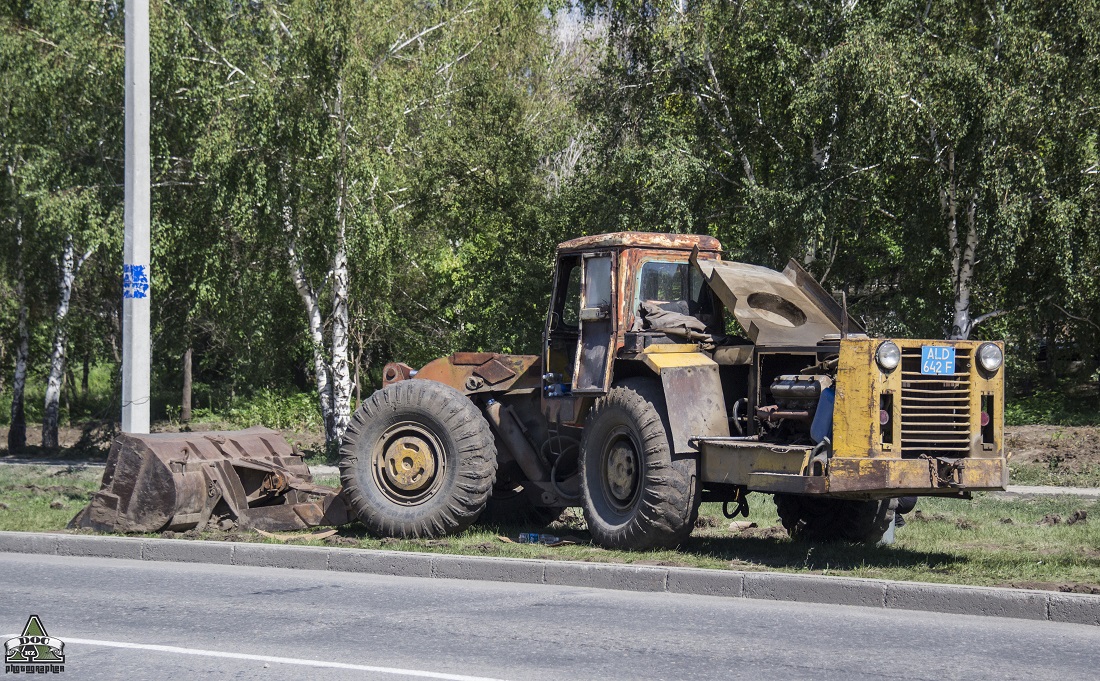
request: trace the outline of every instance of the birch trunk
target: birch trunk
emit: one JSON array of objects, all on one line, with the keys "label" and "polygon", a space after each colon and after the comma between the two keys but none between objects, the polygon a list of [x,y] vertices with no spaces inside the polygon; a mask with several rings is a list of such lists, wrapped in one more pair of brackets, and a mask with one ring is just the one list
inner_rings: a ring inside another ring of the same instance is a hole
[{"label": "birch trunk", "polygon": [[16,284],[15,291],[19,307],[18,325],[17,330],[18,338],[15,356],[15,368],[13,380],[10,425],[7,442],[9,453],[21,452],[26,445],[25,389],[29,350],[28,312],[26,296],[25,277],[23,266],[23,243],[21,227],[21,218],[16,218]]},{"label": "birch trunk", "polygon": [[337,187],[336,214],[337,235],[332,267],[333,281],[332,338],[332,394],[333,424],[330,442],[338,442],[349,425],[351,412],[351,378],[348,357],[349,333],[348,308],[348,296],[349,282],[346,247],[347,211],[346,201],[347,185],[346,173],[347,159],[347,124],[344,117],[342,81],[337,81],[334,111],[337,123],[338,158],[335,179]]},{"label": "birch trunk", "polygon": [[958,185],[955,163],[955,154],[953,149],[946,153],[947,184],[940,191],[941,206],[947,223],[953,290],[953,317],[950,338],[957,340],[966,340],[973,327],[972,315],[970,310],[971,292],[978,239],[976,222],[977,200],[976,194],[972,193],[967,197],[965,233],[961,233],[959,224]]},{"label": "birch trunk", "polygon": [[333,441],[332,393],[328,367],[324,354],[323,322],[317,293],[308,280],[296,248],[295,233],[291,208],[284,204],[283,211],[284,229],[287,235],[287,250],[291,276],[305,307],[308,325],[308,330],[313,353],[314,378],[319,397],[319,403],[325,430],[326,441]]},{"label": "birch trunk", "polygon": [[59,400],[64,376],[67,335],[66,319],[69,309],[72,289],[75,278],[86,259],[92,255],[90,251],[77,259],[75,253],[75,247],[72,234],[67,234],[65,241],[60,270],[59,287],[59,298],[56,310],[54,336],[51,352],[50,365],[45,396],[42,430],[42,447],[47,448],[57,448],[59,444],[58,434],[59,422]]},{"label": "birch trunk", "polygon": [[954,318],[952,332],[952,338],[966,341],[974,327],[975,321],[971,311],[971,294],[975,268],[976,251],[978,244],[978,236],[976,223],[977,197],[972,193],[968,199],[966,215],[966,237],[961,249],[962,255],[956,271],[954,310]]}]

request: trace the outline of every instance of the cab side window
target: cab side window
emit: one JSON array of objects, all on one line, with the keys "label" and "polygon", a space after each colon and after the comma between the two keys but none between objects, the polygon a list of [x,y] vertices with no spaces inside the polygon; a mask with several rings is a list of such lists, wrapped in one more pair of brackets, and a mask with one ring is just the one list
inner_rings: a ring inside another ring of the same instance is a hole
[{"label": "cab side window", "polygon": [[575,329],[579,327],[579,317],[581,282],[581,270],[575,259],[567,276],[564,294],[564,304],[560,314],[563,326]]}]

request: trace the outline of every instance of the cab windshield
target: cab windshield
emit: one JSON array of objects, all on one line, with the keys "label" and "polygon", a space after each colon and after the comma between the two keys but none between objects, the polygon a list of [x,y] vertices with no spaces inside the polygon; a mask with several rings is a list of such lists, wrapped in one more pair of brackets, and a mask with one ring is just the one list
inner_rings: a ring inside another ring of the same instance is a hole
[{"label": "cab windshield", "polygon": [[650,261],[644,263],[639,274],[635,311],[640,312],[643,303],[651,303],[664,310],[699,317],[706,315],[708,323],[711,313],[711,298],[707,293],[707,287],[701,272],[688,262],[674,262]]}]

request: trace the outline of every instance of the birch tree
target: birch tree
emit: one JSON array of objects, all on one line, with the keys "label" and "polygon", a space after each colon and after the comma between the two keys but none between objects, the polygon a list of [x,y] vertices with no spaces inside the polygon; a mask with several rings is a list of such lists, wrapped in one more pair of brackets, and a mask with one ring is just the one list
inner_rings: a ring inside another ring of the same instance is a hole
[{"label": "birch tree", "polygon": [[[112,85],[112,76],[121,77],[121,55],[113,48],[119,37],[117,8],[105,3],[93,8],[77,2],[27,2],[7,16],[3,51],[13,58],[5,70],[12,90],[6,103],[6,122],[10,124],[8,177],[13,186],[17,258],[17,294],[25,302],[21,305],[16,370],[17,398],[13,400],[13,423],[22,423],[23,397],[27,366],[25,347],[27,253],[36,252],[42,257],[33,275],[54,302],[42,428],[43,447],[53,448],[58,446],[58,416],[67,345],[67,320],[73,287],[84,263],[106,238],[105,227],[113,211],[112,200],[119,195],[110,153],[118,128],[114,95],[121,97],[121,86]],[[12,446],[22,445],[21,427],[16,426]],[[50,277],[44,263],[52,263],[54,276],[48,283],[40,280]]]},{"label": "birch tree", "polygon": [[[1091,286],[1078,274],[1086,269],[1088,232],[1080,198],[1088,185],[1097,108],[1088,104],[1096,79],[1096,1],[1080,0],[1055,9],[1041,2],[1001,3],[988,2],[785,4],[745,0],[734,2],[702,2],[682,8],[627,1],[597,5],[611,17],[609,49],[586,106],[601,132],[586,193],[619,198],[605,204],[643,224],[716,233],[734,254],[778,265],[790,257],[800,257],[820,279],[859,294],[848,298],[878,332],[969,337],[977,327]],[[607,216],[596,206],[586,221],[607,224]]]},{"label": "birch tree", "polygon": [[[353,5],[294,1],[257,3],[240,11],[229,40],[207,41],[205,59],[218,64],[228,86],[219,120],[244,152],[226,162],[227,172],[235,173],[237,190],[257,207],[258,238],[283,244],[285,269],[300,299],[312,358],[311,369],[329,442],[338,441],[348,423],[352,406],[352,309],[360,310],[367,325],[391,316],[409,290],[394,283],[407,277],[407,258],[446,244],[437,235],[404,233],[409,171],[417,155],[416,139],[432,126],[448,124],[434,113],[447,108],[461,86],[464,64],[496,36],[513,7],[481,2],[440,6],[395,1]],[[263,196],[239,181],[247,175],[264,186]],[[352,298],[358,290],[366,295],[365,305],[355,305]],[[523,4],[522,11],[538,13],[534,5]]]}]

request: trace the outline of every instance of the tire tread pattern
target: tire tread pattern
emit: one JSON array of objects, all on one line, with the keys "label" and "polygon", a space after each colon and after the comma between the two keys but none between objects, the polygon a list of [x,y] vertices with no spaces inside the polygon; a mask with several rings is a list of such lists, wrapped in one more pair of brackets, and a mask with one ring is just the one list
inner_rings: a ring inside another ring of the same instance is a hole
[{"label": "tire tread pattern", "polygon": [[[650,379],[628,379],[614,386],[606,396],[597,399],[588,417],[581,448],[582,454],[581,473],[584,486],[584,513],[589,529],[596,543],[606,548],[636,550],[676,547],[686,540],[693,529],[699,506],[697,475],[698,462],[696,456],[678,456],[672,453],[664,414],[665,400],[660,384]],[[639,502],[624,516],[616,518],[614,510],[610,509],[598,477],[603,444],[600,440],[609,424],[633,426],[642,444],[644,480]]]},{"label": "tire tread pattern", "polygon": [[[346,501],[354,514],[372,534],[400,538],[433,538],[461,532],[474,522],[485,506],[494,483],[497,460],[494,440],[486,420],[471,401],[455,389],[435,381],[412,379],[392,384],[376,392],[355,410],[341,443],[340,475]],[[374,444],[388,426],[407,417],[414,417],[430,426],[445,448],[448,468],[444,485],[432,498],[415,507],[403,507],[388,501],[375,486],[370,468]]]}]

